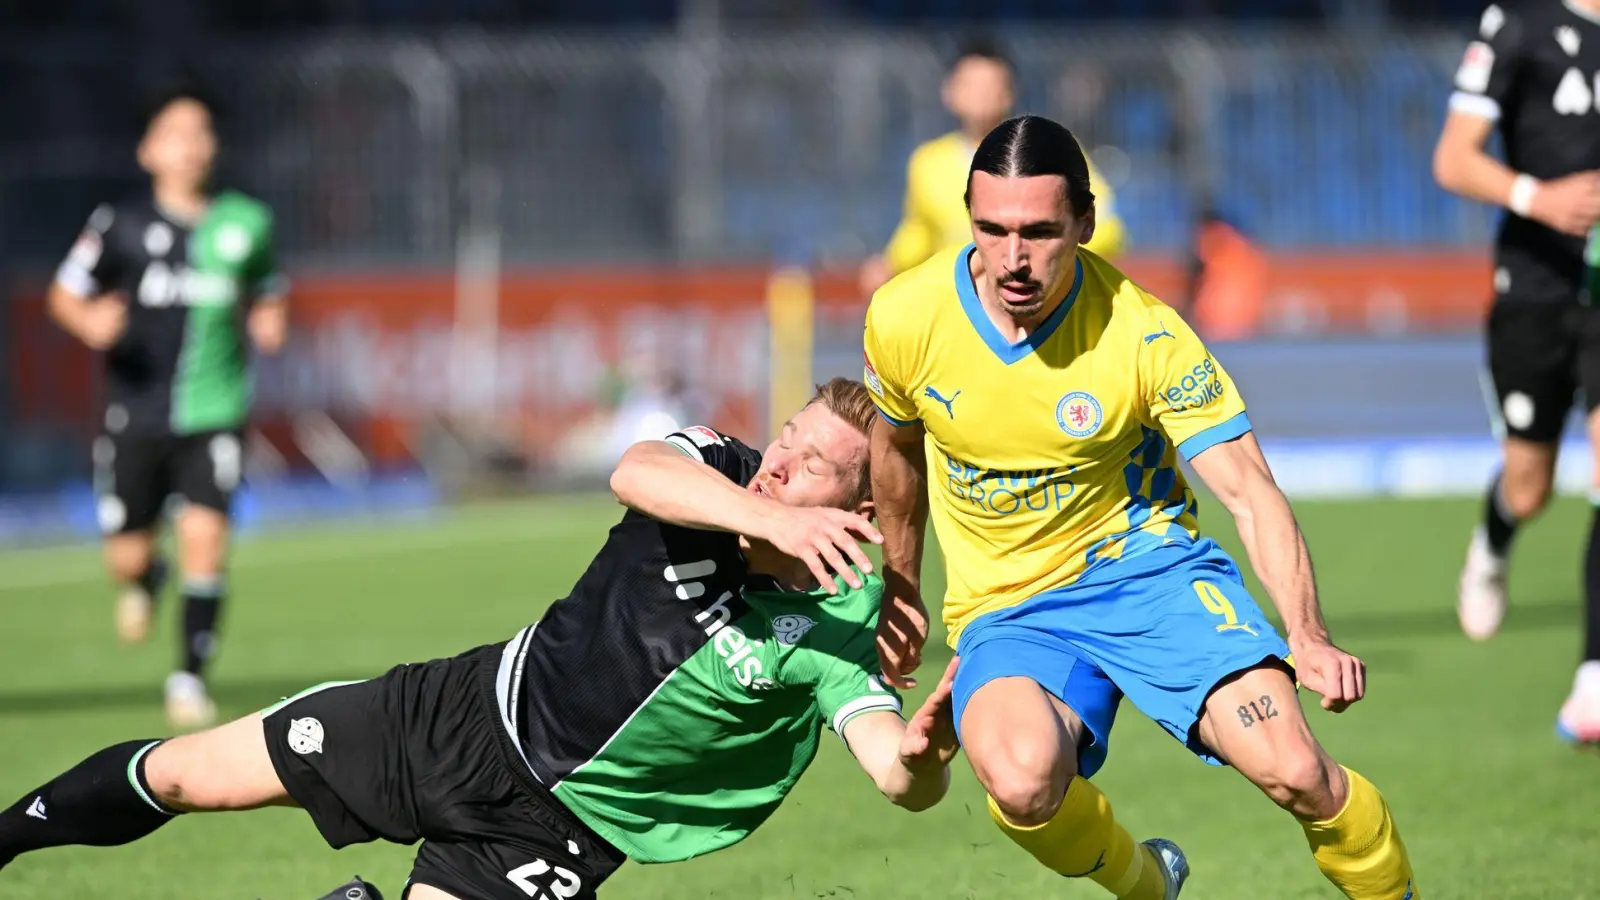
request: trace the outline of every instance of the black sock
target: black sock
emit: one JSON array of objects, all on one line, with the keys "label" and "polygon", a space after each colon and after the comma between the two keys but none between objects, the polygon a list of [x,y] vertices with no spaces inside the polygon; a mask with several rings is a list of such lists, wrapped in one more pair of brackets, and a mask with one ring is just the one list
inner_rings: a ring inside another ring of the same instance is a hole
[{"label": "black sock", "polygon": [[1600,661],[1600,503],[1594,507],[1585,565],[1585,617],[1586,637],[1583,657],[1587,661]]},{"label": "black sock", "polygon": [[1489,548],[1498,556],[1503,558],[1507,555],[1518,523],[1506,510],[1502,495],[1502,476],[1497,474],[1489,489],[1485,505],[1485,527]]},{"label": "black sock", "polygon": [[166,561],[159,556],[152,556],[148,566],[135,582],[153,601],[158,599],[166,581],[168,570]]},{"label": "black sock", "polygon": [[184,602],[183,625],[184,671],[203,677],[206,665],[213,655],[216,644],[216,629],[225,593],[223,579],[219,576],[211,579],[185,579],[182,592]]},{"label": "black sock", "polygon": [[112,846],[128,843],[150,834],[178,814],[157,801],[144,775],[144,762],[149,750],[161,742],[157,740],[147,739],[119,744],[99,751],[55,779],[24,796],[0,815],[0,867],[22,852],[67,845]]}]

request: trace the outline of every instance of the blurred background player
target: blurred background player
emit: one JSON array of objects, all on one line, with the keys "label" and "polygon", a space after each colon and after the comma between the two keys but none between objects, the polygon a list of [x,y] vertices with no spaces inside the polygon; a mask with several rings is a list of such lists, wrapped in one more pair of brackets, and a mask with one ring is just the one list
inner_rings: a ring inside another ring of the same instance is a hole
[{"label": "blurred background player", "polygon": [[[958,129],[921,145],[912,153],[907,168],[903,216],[884,251],[864,262],[860,272],[861,290],[869,296],[895,275],[914,267],[938,252],[970,241],[970,226],[963,199],[968,167],[975,149],[984,136],[1010,116],[1015,102],[1013,64],[994,42],[976,38],[961,46],[944,80],[941,95],[944,106],[958,122]],[[1095,237],[1086,247],[1107,259],[1115,258],[1126,246],[1126,231],[1115,211],[1113,191],[1091,161],[1091,173],[1099,217]]]},{"label": "blurred background player", "polygon": [[155,548],[155,526],[170,496],[183,500],[175,521],[183,600],[181,665],[165,682],[166,711],[173,728],[185,730],[210,724],[216,712],[202,679],[216,647],[216,632],[224,596],[230,504],[242,474],[242,435],[251,403],[250,344],[263,353],[275,353],[287,338],[286,287],[274,264],[271,212],[261,203],[236,192],[211,193],[209,182],[218,147],[210,106],[198,93],[184,88],[160,94],[148,108],[137,160],[151,178],[151,195],[136,201],[98,206],[57,275],[48,295],[49,312],[66,331],[104,356],[106,392],[102,433],[93,447],[98,513],[108,570],[120,589],[115,612],[118,636],[127,644],[145,641],[169,568]]},{"label": "blurred background player", "polygon": [[[1469,45],[1457,74],[1448,116],[1436,148],[1434,171],[1440,185],[1462,196],[1507,208],[1495,245],[1494,300],[1487,326],[1487,357],[1496,400],[1495,420],[1503,434],[1503,465],[1490,486],[1482,524],[1474,531],[1459,586],[1458,611],[1463,632],[1480,641],[1496,634],[1507,610],[1506,561],[1516,529],[1543,509],[1551,495],[1561,434],[1578,392],[1582,390],[1592,446],[1600,446],[1600,323],[1583,296],[1585,241],[1600,241],[1600,110],[1594,78],[1600,67],[1600,0],[1529,0],[1488,6],[1480,17],[1478,38]],[[1600,528],[1591,525],[1586,564],[1586,635],[1583,658],[1572,691],[1558,716],[1557,730],[1566,739],[1600,743]],[[1505,146],[1504,164],[1485,151],[1486,141],[1497,128]],[[1600,492],[1600,457],[1597,453],[1595,485]]]}]

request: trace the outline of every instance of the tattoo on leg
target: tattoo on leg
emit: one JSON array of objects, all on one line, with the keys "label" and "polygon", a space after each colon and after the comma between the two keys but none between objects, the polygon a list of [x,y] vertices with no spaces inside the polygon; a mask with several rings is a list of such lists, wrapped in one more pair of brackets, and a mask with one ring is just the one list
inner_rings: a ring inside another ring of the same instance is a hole
[{"label": "tattoo on leg", "polygon": [[1261,695],[1257,700],[1238,707],[1237,712],[1243,727],[1250,728],[1257,722],[1264,722],[1269,719],[1279,716],[1279,711],[1274,708],[1274,702],[1270,695]]}]

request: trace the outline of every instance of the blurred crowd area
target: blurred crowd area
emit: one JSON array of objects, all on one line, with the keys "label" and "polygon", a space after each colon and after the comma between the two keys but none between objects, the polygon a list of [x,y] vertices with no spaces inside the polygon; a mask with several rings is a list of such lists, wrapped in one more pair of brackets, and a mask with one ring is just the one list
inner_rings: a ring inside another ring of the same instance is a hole
[{"label": "blurred crowd area", "polygon": [[[499,29],[414,35],[324,32],[270,39],[235,35],[190,43],[183,61],[223,99],[224,177],[269,201],[278,212],[284,260],[297,267],[450,264],[461,229],[481,223],[501,232],[507,261],[523,263],[758,261],[847,262],[879,250],[899,215],[906,157],[916,145],[952,127],[938,96],[943,69],[964,31],[830,25],[804,29],[723,25],[709,30],[558,31]],[[1067,24],[1060,21],[999,30],[1018,67],[1018,109],[1054,116],[1073,127],[1111,183],[1136,252],[1175,252],[1188,247],[1199,211],[1210,203],[1270,247],[1480,246],[1492,229],[1491,212],[1438,191],[1429,176],[1430,155],[1470,22],[1370,33],[1285,25],[1268,30],[1171,24]],[[139,188],[131,153],[140,88],[164,74],[137,41],[52,37],[0,41],[0,264],[40,264],[57,257],[94,203]]]},{"label": "blurred crowd area", "polygon": [[46,5],[0,1],[0,432],[0,496],[86,488],[98,388],[95,360],[46,321],[38,302],[51,274],[96,204],[136,197],[147,188],[133,160],[142,94],[180,72],[217,99],[223,149],[218,180],[262,198],[276,211],[278,259],[293,281],[294,333],[286,353],[261,365],[252,472],[329,478],[467,459],[540,482],[602,473],[627,442],[668,422],[711,421],[759,442],[769,429],[767,291],[776,267],[799,267],[815,279],[814,375],[859,374],[862,296],[854,267],[883,248],[900,214],[910,151],[954,127],[939,90],[955,49],[976,34],[996,40],[1016,65],[1017,110],[1053,116],[1074,129],[1114,193],[1130,244],[1119,265],[1171,303],[1189,310],[1200,271],[1248,313],[1198,322],[1235,368],[1263,434],[1310,440],[1487,433],[1475,373],[1495,211],[1454,198],[1432,183],[1429,160],[1479,0],[1132,0],[1111,4],[1072,0],[599,0],[578,4],[492,0],[287,0],[277,3],[68,0]]}]

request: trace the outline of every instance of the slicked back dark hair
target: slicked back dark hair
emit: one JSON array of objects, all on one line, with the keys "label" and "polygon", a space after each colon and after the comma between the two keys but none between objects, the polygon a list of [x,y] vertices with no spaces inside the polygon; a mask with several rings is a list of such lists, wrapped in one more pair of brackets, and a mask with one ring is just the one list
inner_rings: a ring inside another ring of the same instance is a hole
[{"label": "slicked back dark hair", "polygon": [[1069,204],[1075,217],[1085,216],[1094,204],[1087,159],[1075,137],[1065,126],[1045,117],[1025,115],[1006,120],[989,132],[976,149],[970,166],[966,194],[966,203],[970,211],[972,173],[983,172],[997,177],[1010,178],[1057,175],[1065,179]]}]

